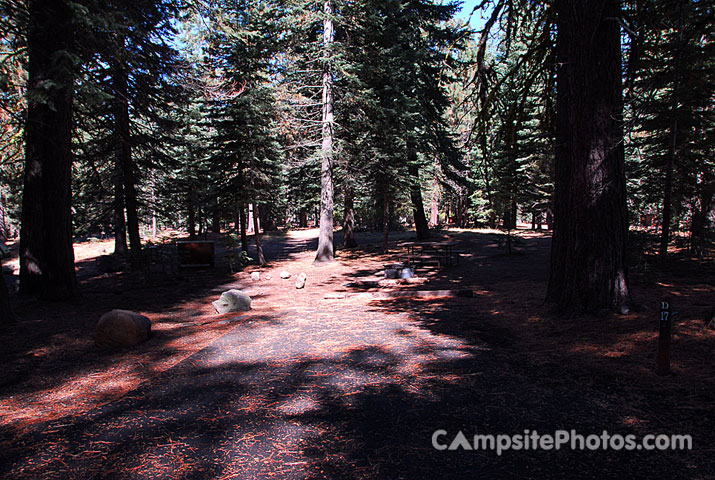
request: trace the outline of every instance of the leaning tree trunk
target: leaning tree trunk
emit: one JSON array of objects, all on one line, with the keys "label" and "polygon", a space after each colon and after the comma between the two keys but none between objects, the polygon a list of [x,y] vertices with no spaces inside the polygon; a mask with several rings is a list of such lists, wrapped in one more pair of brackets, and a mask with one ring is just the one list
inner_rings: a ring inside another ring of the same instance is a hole
[{"label": "leaning tree trunk", "polygon": [[333,73],[330,58],[334,41],[333,12],[333,5],[332,0],[325,0],[324,5],[325,16],[323,34],[323,50],[326,60],[323,73],[322,118],[321,174],[320,229],[315,263],[334,261],[333,228],[333,208],[334,200],[333,169],[334,159],[333,152],[334,120]]},{"label": "leaning tree trunk", "polygon": [[258,206],[255,202],[253,205],[253,216],[254,236],[256,244],[257,254],[257,262],[262,266],[267,263],[265,259],[262,247],[261,238],[259,230],[258,210]]},{"label": "leaning tree trunk", "polygon": [[27,48],[29,61],[28,76],[28,104],[25,128],[26,156],[21,224],[20,273],[21,291],[27,293],[40,293],[49,299],[65,299],[77,295],[78,289],[74,264],[71,216],[71,177],[72,155],[71,151],[73,84],[73,59],[65,52],[70,51],[73,38],[72,11],[66,1],[54,0],[31,0],[28,5],[30,22]]},{"label": "leaning tree trunk", "polygon": [[625,259],[628,224],[627,217],[622,119],[621,51],[619,18],[620,10],[618,0],[558,0],[557,5],[557,51],[559,68],[557,82],[557,127],[554,212],[555,220],[551,257],[551,267],[547,298],[560,312],[607,311],[628,311],[629,297]]},{"label": "leaning tree trunk", "polygon": [[410,196],[412,204],[417,238],[421,240],[429,238],[430,234],[429,228],[425,214],[420,184],[419,173],[417,162],[417,155],[413,146],[408,146],[408,153],[409,157],[408,172],[411,180],[410,187]]}]

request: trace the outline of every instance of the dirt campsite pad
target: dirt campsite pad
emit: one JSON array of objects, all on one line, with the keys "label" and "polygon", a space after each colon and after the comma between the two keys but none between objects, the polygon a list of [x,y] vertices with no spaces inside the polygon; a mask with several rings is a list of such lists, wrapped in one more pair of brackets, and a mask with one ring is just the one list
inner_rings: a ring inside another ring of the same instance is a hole
[{"label": "dirt campsite pad", "polygon": [[[553,317],[543,304],[548,266],[548,236],[537,232],[521,232],[516,254],[505,255],[496,231],[451,231],[443,238],[458,241],[467,253],[458,266],[426,272],[427,284],[375,287],[383,265],[394,261],[394,254],[338,251],[337,262],[321,267],[312,266],[315,229],[266,238],[267,267],[231,274],[224,261],[212,269],[178,272],[178,276],[147,278],[140,274],[102,274],[93,269],[93,257],[112,247],[98,243],[78,245],[83,297],[66,305],[18,299],[16,309],[21,323],[0,338],[3,343],[0,400],[0,476],[4,478],[401,478],[623,478],[712,478],[715,411],[715,333],[702,325],[714,294],[712,265],[677,258],[671,264],[632,270],[633,295],[640,307],[631,315],[569,318]],[[535,450],[504,451],[434,449],[433,434],[443,429],[439,442],[449,444],[461,430],[469,440],[475,434],[549,433],[573,429],[582,434],[690,434],[694,448],[685,451]],[[132,350],[102,351],[93,346],[92,331],[101,313],[116,308],[130,308],[151,318],[153,337]],[[672,376],[654,375],[658,302],[667,295],[680,313],[674,322]],[[253,298],[251,312],[216,315],[210,303],[229,288],[243,289]],[[472,290],[473,298],[371,295],[402,290]],[[306,287],[297,291],[294,278],[306,272]],[[377,238],[363,233],[357,240],[377,243]],[[293,279],[280,279],[283,269],[292,273]],[[260,280],[251,280],[251,272],[259,270]]]}]

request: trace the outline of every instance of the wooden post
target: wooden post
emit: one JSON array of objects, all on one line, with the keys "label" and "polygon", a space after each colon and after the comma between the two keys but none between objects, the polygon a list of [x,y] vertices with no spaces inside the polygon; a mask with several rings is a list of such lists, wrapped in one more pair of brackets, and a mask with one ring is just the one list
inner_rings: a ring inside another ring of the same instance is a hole
[{"label": "wooden post", "polygon": [[671,304],[670,299],[664,299],[661,303],[660,307],[659,330],[656,373],[658,375],[666,375],[670,373],[671,329],[672,321]]}]

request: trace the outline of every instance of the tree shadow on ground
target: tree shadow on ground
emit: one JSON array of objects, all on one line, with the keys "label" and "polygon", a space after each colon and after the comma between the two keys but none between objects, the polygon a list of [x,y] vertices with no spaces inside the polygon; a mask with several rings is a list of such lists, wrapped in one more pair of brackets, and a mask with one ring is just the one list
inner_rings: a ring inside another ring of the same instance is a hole
[{"label": "tree shadow on ground", "polygon": [[[431,439],[436,430],[446,430],[438,443],[448,445],[460,430],[471,440],[473,434],[520,434],[526,430],[546,433],[574,428],[584,435],[606,431],[623,434],[634,433],[605,402],[602,393],[566,381],[559,387],[539,385],[514,366],[524,360],[474,337],[470,340],[425,328],[422,317],[384,311],[367,315],[361,321],[362,333],[331,347],[315,345],[333,338],[286,313],[282,323],[260,325],[251,331],[242,325],[147,386],[77,419],[60,419],[32,436],[15,440],[0,453],[4,474],[19,478],[61,478],[69,473],[84,478],[221,478],[233,476],[244,478],[470,478],[485,476],[497,478],[621,478],[625,473],[638,478],[654,477],[693,478],[691,452],[636,452],[549,450],[507,451],[500,455],[488,450],[437,451]],[[295,329],[304,336],[291,345],[255,345],[256,338],[273,337],[277,330]]]}]

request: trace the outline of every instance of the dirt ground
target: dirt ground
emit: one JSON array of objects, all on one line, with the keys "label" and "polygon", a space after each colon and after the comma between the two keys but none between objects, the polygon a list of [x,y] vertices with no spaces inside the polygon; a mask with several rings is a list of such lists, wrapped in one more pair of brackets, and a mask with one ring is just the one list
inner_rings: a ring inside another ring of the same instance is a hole
[{"label": "dirt ground", "polygon": [[[358,233],[358,250],[338,250],[335,263],[313,266],[317,230],[301,230],[264,237],[267,267],[250,266],[234,274],[229,267],[223,240],[216,235],[218,264],[213,268],[189,270],[156,265],[141,272],[100,273],[96,258],[113,250],[111,241],[84,242],[75,246],[82,297],[64,304],[12,296],[19,323],[0,334],[0,363],[0,477],[13,478],[472,478],[478,474],[501,478],[622,478],[715,478],[715,382],[715,332],[703,324],[715,301],[715,269],[711,261],[695,261],[677,253],[665,265],[641,254],[629,273],[635,309],[630,315],[556,317],[543,302],[547,282],[550,238],[546,232],[519,231],[512,255],[506,255],[501,231],[449,230],[436,236],[456,241],[464,254],[458,266],[417,271],[428,284],[378,287],[384,265],[397,260],[397,246],[388,254],[377,253],[381,234]],[[560,428],[600,434],[602,430],[626,434],[692,434],[693,450],[680,452],[506,452],[442,452],[432,449],[431,434],[439,428],[452,433],[518,433],[526,429],[550,432]],[[152,319],[153,338],[134,349],[104,352],[93,345],[93,329],[102,313],[115,308],[137,310]],[[674,311],[671,376],[654,375],[659,301],[670,297]],[[251,312],[217,315],[210,303],[228,288],[240,288],[253,297]],[[379,297],[379,291],[470,290],[473,298]],[[300,272],[307,273],[307,287],[297,290],[293,283]],[[393,233],[391,241],[411,239],[413,232]],[[16,260],[5,261],[6,271],[16,271]],[[279,277],[284,269],[293,275],[288,281]],[[253,271],[261,271],[260,281],[251,281]],[[324,298],[337,292],[346,298]]]}]

